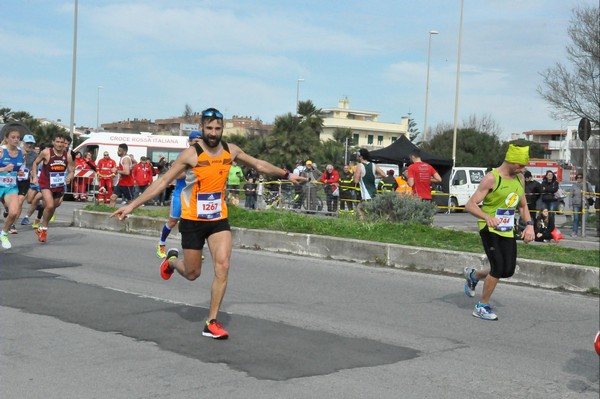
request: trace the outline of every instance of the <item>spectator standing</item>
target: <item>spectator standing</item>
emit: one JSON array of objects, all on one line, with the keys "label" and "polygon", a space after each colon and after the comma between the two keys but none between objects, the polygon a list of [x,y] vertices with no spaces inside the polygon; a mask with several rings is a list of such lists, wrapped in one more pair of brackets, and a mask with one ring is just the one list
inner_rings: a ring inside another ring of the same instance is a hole
[{"label": "spectator standing", "polygon": [[534,228],[535,232],[535,242],[542,242],[546,241],[553,240],[552,233],[555,227],[554,222],[550,216],[547,208],[543,208],[538,214],[536,219]]},{"label": "spectator standing", "polygon": [[534,180],[532,175],[530,171],[525,171],[524,175],[525,181],[525,193],[529,211],[530,212],[531,220],[536,220],[537,202],[541,195],[542,191],[541,185],[538,181]]},{"label": "spectator standing", "polygon": [[548,170],[541,183],[541,191],[542,207],[548,209],[550,213],[550,218],[554,221],[554,212],[556,211],[558,202],[557,198],[555,196],[559,188],[559,184],[555,175],[551,170]]},{"label": "spectator standing", "polygon": [[135,191],[134,198],[136,198],[143,193],[152,182],[153,178],[154,170],[147,157],[142,156],[137,164],[133,168],[133,175],[135,186]]},{"label": "spectator standing", "polygon": [[257,196],[256,209],[258,210],[262,210],[266,208],[266,204],[263,198],[264,194],[265,187],[264,182],[264,177],[261,173],[258,178],[257,191],[256,189]]},{"label": "spectator standing", "polygon": [[[299,210],[302,206],[304,194],[303,192],[304,188],[302,185],[295,185],[294,188],[295,193],[295,197],[294,208]],[[296,162],[296,166],[293,171],[293,173],[299,176],[306,169],[302,160],[298,159]]]},{"label": "spectator standing", "polygon": [[412,162],[412,163],[408,168],[408,183],[415,195],[424,200],[430,201],[432,200],[431,189],[431,183],[440,183],[442,180],[437,171],[429,164],[421,160],[421,154],[420,150],[416,149],[411,152],[409,156]]},{"label": "spectator standing", "polygon": [[592,195],[593,194],[591,186],[588,181],[584,183],[582,173],[576,173],[576,182],[573,184],[570,195],[571,203],[573,214],[573,223],[571,237],[577,237],[581,223],[584,208],[587,209],[588,199],[593,198]]},{"label": "spectator standing", "polygon": [[245,208],[248,209],[256,210],[257,194],[257,186],[254,182],[254,177],[249,177],[246,184],[244,185],[245,197]]},{"label": "spectator standing", "polygon": [[413,188],[408,185],[408,167],[403,167],[402,172],[400,176],[396,177],[396,181],[398,186],[396,190],[396,191],[400,196],[411,195],[412,195],[412,189]]},{"label": "spectator standing", "polygon": [[86,163],[82,156],[82,152],[75,152],[75,167],[76,171],[73,186],[73,198],[77,201],[81,201],[81,197],[85,197],[85,191],[84,186],[85,186],[83,177],[77,176],[80,172],[86,168]]},{"label": "spectator standing", "polygon": [[229,203],[236,206],[239,205],[239,201],[241,184],[244,175],[241,167],[233,160],[229,173],[227,181],[228,197]]},{"label": "spectator standing", "polygon": [[338,172],[334,168],[332,164],[328,164],[324,172],[321,176],[320,180],[324,185],[324,189],[326,196],[327,211],[331,213],[332,212],[337,212],[339,192],[339,185],[340,181]]},{"label": "spectator standing", "polygon": [[321,172],[316,169],[313,165],[313,161],[307,159],[304,170],[301,172],[300,176],[306,178],[306,183],[303,184],[303,198],[307,198],[307,210],[312,211],[316,210],[317,187],[316,183],[320,181]]},{"label": "spectator standing", "polygon": [[383,178],[380,181],[378,185],[378,191],[385,192],[394,192],[397,190],[398,186],[397,180],[394,176],[394,170],[391,169],[387,171],[387,175]]},{"label": "spectator standing", "polygon": [[340,176],[340,187],[339,185],[340,195],[339,199],[340,203],[340,214],[345,212],[354,213],[353,206],[354,208],[355,192],[355,186],[353,177],[353,173],[350,169],[350,165],[344,165],[342,172]]},{"label": "spectator standing", "polygon": [[89,192],[90,187],[94,180],[94,176],[97,172],[97,166],[92,157],[91,152],[86,152],[83,158],[85,162],[85,171],[90,172],[91,171],[95,173],[88,173],[89,175],[83,179],[84,188],[84,192],[85,196],[81,198],[83,201],[87,201],[87,195]]},{"label": "spectator standing", "polygon": [[113,193],[113,179],[115,175],[113,171],[116,167],[116,162],[112,159],[107,151],[104,151],[102,159],[98,160],[97,166],[98,182],[99,186],[98,191],[98,203],[109,203],[111,197]]}]

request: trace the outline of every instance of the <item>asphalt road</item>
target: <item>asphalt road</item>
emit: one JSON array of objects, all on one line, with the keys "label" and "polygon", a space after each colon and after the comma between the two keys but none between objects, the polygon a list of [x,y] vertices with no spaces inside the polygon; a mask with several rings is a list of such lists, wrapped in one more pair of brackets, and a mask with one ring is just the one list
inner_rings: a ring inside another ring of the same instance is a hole
[{"label": "asphalt road", "polygon": [[176,275],[166,283],[159,276],[153,238],[69,228],[59,215],[57,225],[50,229],[46,245],[36,242],[34,233],[25,229],[12,238],[13,250],[0,252],[0,398],[8,398],[416,398],[599,398],[599,359],[591,344],[599,326],[599,298],[500,284],[492,301],[500,320],[492,323],[470,316],[476,300],[464,296],[462,279],[330,261],[244,250],[234,250],[230,282],[220,318],[232,336],[225,342],[202,337],[200,333],[207,310],[212,269],[208,255],[201,278],[191,283]]}]

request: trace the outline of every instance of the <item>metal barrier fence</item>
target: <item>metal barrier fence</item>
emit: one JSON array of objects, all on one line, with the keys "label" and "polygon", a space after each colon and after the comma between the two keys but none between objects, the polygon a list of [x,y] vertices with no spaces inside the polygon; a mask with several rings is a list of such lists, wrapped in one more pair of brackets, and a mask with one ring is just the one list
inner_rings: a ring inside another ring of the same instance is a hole
[{"label": "metal barrier fence", "polygon": [[91,169],[75,169],[74,178],[67,186],[65,190],[66,199],[72,199],[76,201],[91,202],[95,202],[97,194],[97,175],[95,171]]},{"label": "metal barrier fence", "polygon": [[[339,186],[338,197],[334,199],[332,186],[318,182],[302,185],[294,185],[288,181],[275,180],[256,183],[257,193],[261,191],[263,195],[257,195],[255,209],[283,209],[297,212],[330,215],[346,213],[353,213],[356,206],[360,201],[360,189],[353,186]],[[432,191],[433,201],[441,212],[464,212],[465,206],[453,206],[451,201],[450,194],[441,192]],[[228,188],[226,192],[227,200],[229,204],[246,207],[246,194],[243,183],[239,188],[234,189]],[[553,211],[552,212],[565,215],[569,218],[576,213],[584,214],[597,212],[593,206],[584,206],[581,212],[566,209]],[[600,193],[585,193],[598,196]],[[258,188],[261,183],[263,186],[262,191]],[[540,210],[529,210],[536,212]]]}]

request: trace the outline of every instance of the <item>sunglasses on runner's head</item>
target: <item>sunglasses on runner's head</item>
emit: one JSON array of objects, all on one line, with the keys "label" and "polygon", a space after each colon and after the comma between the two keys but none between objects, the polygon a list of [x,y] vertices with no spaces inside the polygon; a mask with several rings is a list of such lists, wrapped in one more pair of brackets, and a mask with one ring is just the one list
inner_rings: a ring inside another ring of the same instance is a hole
[{"label": "sunglasses on runner's head", "polygon": [[214,117],[218,119],[223,119],[223,115],[222,113],[218,111],[208,110],[209,111],[205,111],[202,113],[202,117],[206,117],[209,118]]}]

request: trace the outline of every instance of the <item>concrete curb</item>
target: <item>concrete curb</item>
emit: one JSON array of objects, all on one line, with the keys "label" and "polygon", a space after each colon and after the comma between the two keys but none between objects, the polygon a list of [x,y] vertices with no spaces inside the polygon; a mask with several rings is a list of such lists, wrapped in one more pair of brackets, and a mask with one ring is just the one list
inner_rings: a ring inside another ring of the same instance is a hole
[{"label": "concrete curb", "polygon": [[[464,266],[471,266],[477,269],[489,267],[484,253],[478,254],[408,246],[297,233],[289,233],[265,230],[256,230],[232,227],[234,248],[255,249],[313,257],[345,261],[411,270],[462,275]],[[591,267],[539,261],[519,258],[516,272],[514,276],[503,281],[538,287],[579,292],[584,292],[592,289],[598,291],[600,287],[600,269]],[[158,236],[166,220],[146,217],[130,216],[125,222],[108,218],[106,213],[78,210],[73,213],[73,226],[78,227],[145,235]],[[181,238],[176,228],[172,233],[172,237]]]}]

